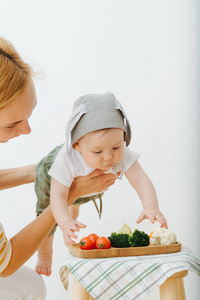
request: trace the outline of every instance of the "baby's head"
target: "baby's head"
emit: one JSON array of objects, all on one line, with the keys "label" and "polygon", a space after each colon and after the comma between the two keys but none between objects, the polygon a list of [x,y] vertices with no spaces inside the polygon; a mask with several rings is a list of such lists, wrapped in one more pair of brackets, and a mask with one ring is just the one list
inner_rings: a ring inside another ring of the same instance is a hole
[{"label": "baby's head", "polygon": [[[108,92],[104,94],[91,94],[81,97],[75,101],[73,108],[73,112],[68,123],[66,132],[67,138],[67,145],[70,134],[71,134],[71,143],[74,148],[81,153],[87,164],[93,168],[107,169],[117,162],[120,161],[123,155],[124,141],[126,142],[126,146],[130,145],[131,133],[130,125],[122,106],[112,93]],[[99,165],[99,158],[101,158],[105,163]]]}]

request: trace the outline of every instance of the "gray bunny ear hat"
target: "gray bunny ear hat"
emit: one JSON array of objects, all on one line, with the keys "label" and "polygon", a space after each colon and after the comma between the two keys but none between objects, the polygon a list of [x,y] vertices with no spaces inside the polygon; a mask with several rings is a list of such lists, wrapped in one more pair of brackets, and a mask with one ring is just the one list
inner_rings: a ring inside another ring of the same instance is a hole
[{"label": "gray bunny ear hat", "polygon": [[68,147],[68,142],[71,133],[71,143],[72,145],[78,140],[85,135],[91,132],[102,129],[111,128],[120,128],[125,132],[125,136],[126,146],[130,145],[131,135],[131,131],[130,124],[121,104],[115,97],[111,92],[108,92],[104,94],[89,94],[81,97],[76,100],[73,106],[73,111],[66,128],[66,144]]}]

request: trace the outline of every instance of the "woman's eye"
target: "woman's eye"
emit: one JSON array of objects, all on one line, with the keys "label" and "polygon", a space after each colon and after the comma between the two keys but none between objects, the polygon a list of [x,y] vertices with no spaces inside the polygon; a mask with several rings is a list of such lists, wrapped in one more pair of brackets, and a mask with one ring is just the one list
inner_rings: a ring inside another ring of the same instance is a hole
[{"label": "woman's eye", "polygon": [[5,127],[8,129],[14,128],[15,126],[16,125],[12,125],[12,126]]},{"label": "woman's eye", "polygon": [[120,148],[120,146],[118,147],[114,147],[113,150],[116,150]]}]

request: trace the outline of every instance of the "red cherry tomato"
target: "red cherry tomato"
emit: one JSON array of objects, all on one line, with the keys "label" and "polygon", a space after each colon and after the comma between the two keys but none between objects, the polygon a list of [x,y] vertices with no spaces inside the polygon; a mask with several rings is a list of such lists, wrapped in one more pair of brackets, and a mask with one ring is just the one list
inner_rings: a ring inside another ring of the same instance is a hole
[{"label": "red cherry tomato", "polygon": [[84,250],[93,250],[96,246],[95,241],[89,237],[85,237],[81,239],[79,243],[80,243],[80,248]]},{"label": "red cherry tomato", "polygon": [[109,239],[105,237],[101,237],[97,239],[96,242],[96,248],[101,249],[109,249],[111,247],[111,243]]},{"label": "red cherry tomato", "polygon": [[91,238],[95,241],[96,243],[96,240],[100,237],[96,234],[91,234],[87,236]]}]

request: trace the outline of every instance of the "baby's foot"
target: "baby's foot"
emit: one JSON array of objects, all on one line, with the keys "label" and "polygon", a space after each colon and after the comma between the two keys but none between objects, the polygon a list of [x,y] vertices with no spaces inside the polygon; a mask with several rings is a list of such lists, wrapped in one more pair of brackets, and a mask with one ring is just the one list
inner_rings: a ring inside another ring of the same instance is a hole
[{"label": "baby's foot", "polygon": [[51,275],[52,271],[51,272],[52,260],[53,251],[52,248],[54,234],[46,238],[41,245],[38,250],[38,260],[36,265],[35,270],[38,274],[49,276]]},{"label": "baby's foot", "polygon": [[36,265],[35,270],[38,274],[49,276],[50,276],[52,272],[51,268],[52,264],[52,258],[51,254],[50,256],[42,254],[38,254],[38,260]]}]

